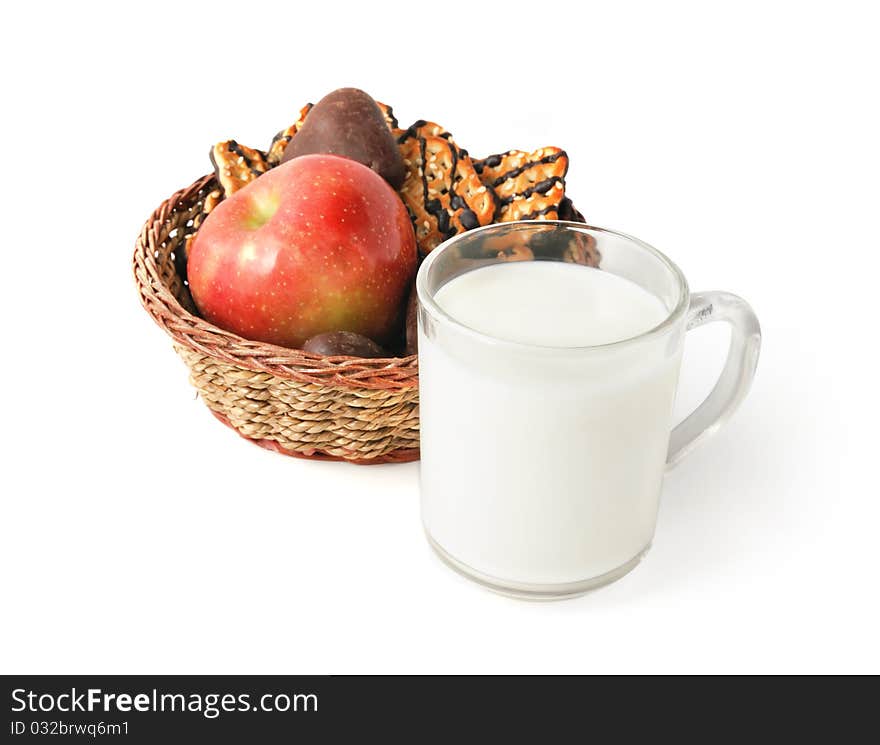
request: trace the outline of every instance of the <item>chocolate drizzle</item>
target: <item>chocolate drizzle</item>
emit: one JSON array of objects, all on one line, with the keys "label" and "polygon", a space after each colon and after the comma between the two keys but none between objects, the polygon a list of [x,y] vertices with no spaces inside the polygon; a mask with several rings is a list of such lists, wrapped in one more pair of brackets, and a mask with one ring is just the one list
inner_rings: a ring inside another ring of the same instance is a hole
[{"label": "chocolate drizzle", "polygon": [[[464,229],[468,230],[479,226],[479,220],[475,212],[468,207],[466,201],[456,192],[456,188],[463,180],[458,167],[460,158],[464,157],[452,141],[450,133],[444,131],[436,136],[447,142],[449,162],[448,169],[444,167],[442,171],[449,171],[450,186],[442,185],[441,177],[429,182],[428,163],[433,154],[428,152],[427,145],[428,139],[419,133],[421,128],[429,124],[426,120],[417,120],[397,139],[400,144],[411,138],[418,138],[422,189],[425,210],[436,222],[437,229],[444,240],[457,234],[458,230],[452,219],[457,212],[459,221]],[[449,207],[444,207],[443,200],[431,195],[432,191],[443,196],[450,194]]]},{"label": "chocolate drizzle", "polygon": [[470,230],[479,226],[479,221],[476,215],[472,210],[465,208],[462,212],[459,218],[462,225],[466,230]]},{"label": "chocolate drizzle", "polygon": [[481,161],[474,161],[474,166],[478,174],[482,174],[482,172],[485,167],[494,168],[500,165],[503,159],[503,155],[499,154],[491,155]]},{"label": "chocolate drizzle", "polygon": [[475,163],[482,183],[496,194],[497,209],[494,218],[497,223],[542,216],[557,217],[553,213],[564,196],[565,177],[568,167],[568,158],[565,152],[555,147],[546,147],[532,152],[512,150],[489,156]]},{"label": "chocolate drizzle", "polygon": [[239,144],[234,139],[227,142],[227,148],[229,151],[242,158],[249,171],[256,177],[265,172],[265,165],[262,170],[255,167],[254,162],[245,152]]},{"label": "chocolate drizzle", "polygon": [[270,151],[274,145],[283,139],[285,147],[291,138],[291,135],[285,135],[286,130],[281,130],[273,136],[272,140],[270,144]]},{"label": "chocolate drizzle", "polygon": [[560,203],[558,211],[558,216],[560,220],[586,223],[586,219],[584,217],[573,205],[572,200],[565,196]]},{"label": "chocolate drizzle", "polygon": [[415,122],[409,127],[397,138],[397,142],[401,144],[414,137],[419,137],[419,133],[418,130],[422,127],[427,124],[427,120],[420,119]]},{"label": "chocolate drizzle", "polygon": [[430,201],[429,197],[426,171],[425,166],[427,161],[426,158],[426,145],[425,138],[418,137],[420,162],[419,171],[422,187],[424,204],[427,212],[431,214],[428,205]]},{"label": "chocolate drizzle", "polygon": [[[491,182],[491,186],[495,187],[499,186],[509,179],[515,178],[531,168],[540,165],[551,164],[555,162],[561,157],[567,157],[565,151],[559,151],[548,156],[532,161],[526,163],[519,167],[506,172],[496,178]],[[496,167],[501,164],[504,155],[494,155],[482,160],[481,171],[483,166],[490,167]]]},{"label": "chocolate drizzle", "polygon": [[520,193],[511,195],[500,200],[502,205],[508,204],[516,199],[526,199],[534,194],[546,194],[557,183],[565,184],[562,177],[552,177],[543,180],[526,189]]},{"label": "chocolate drizzle", "polygon": [[540,210],[536,210],[523,216],[518,219],[525,220],[532,220],[548,214],[552,212],[557,212],[558,214],[558,209],[557,205],[551,205]]}]

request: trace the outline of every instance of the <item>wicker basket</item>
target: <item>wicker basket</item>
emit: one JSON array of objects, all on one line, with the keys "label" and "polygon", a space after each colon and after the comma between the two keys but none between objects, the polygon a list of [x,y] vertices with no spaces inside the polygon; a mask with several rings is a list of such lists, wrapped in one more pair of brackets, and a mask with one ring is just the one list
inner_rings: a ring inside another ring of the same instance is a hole
[{"label": "wicker basket", "polygon": [[173,339],[175,348],[190,370],[190,380],[215,416],[248,440],[281,453],[302,457],[370,464],[417,460],[419,453],[418,383],[418,357],[367,359],[347,357],[327,357],[248,340],[218,328],[198,317],[186,284],[180,249],[204,218],[204,198],[218,186],[213,176],[206,176],[168,198],[150,216],[137,239],[133,261],[135,279],[142,304],[154,319]]},{"label": "wicker basket", "polygon": [[[212,174],[175,193],[152,213],[136,242],[133,261],[135,279],[142,304],[157,323],[174,339],[174,347],[190,370],[190,380],[214,415],[243,437],[276,452],[299,457],[367,464],[413,461],[419,458],[418,356],[382,359],[327,357],[245,339],[217,327],[198,317],[185,280],[186,272],[181,249],[187,238],[195,233],[204,218],[204,199],[219,187]],[[586,222],[567,198],[560,209],[560,219]]]}]

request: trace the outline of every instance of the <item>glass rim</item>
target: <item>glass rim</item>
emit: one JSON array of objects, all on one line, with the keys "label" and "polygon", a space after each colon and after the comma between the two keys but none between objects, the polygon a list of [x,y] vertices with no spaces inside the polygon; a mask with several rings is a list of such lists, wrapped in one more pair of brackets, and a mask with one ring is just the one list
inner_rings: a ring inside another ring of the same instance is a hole
[{"label": "glass rim", "polygon": [[[556,220],[525,220],[491,224],[467,231],[449,238],[430,252],[419,267],[416,278],[416,289],[419,303],[435,320],[452,325],[456,329],[484,343],[539,352],[582,352],[611,350],[644,341],[661,335],[676,323],[685,312],[689,304],[689,286],[683,273],[677,265],[663,253],[644,241],[625,233],[577,222]],[[479,233],[531,225],[545,226],[554,225],[581,232],[586,231],[608,234],[632,243],[661,262],[674,278],[679,290],[679,297],[674,307],[660,323],[638,335],[596,345],[573,346],[540,345],[512,341],[491,335],[468,326],[441,308],[427,288],[427,275],[439,255],[454,245]]]}]

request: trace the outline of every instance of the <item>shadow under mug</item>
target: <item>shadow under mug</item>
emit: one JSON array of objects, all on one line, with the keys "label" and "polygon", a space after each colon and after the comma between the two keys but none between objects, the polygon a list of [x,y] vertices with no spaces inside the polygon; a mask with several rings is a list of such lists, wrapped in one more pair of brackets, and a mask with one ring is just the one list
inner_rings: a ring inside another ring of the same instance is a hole
[{"label": "shadow under mug", "polygon": [[[754,313],[742,299],[725,292],[691,292],[678,266],[650,245],[627,235],[578,223],[532,221],[492,225],[455,236],[431,252],[421,265],[416,281],[418,300],[421,452],[420,481],[422,520],[430,544],[449,566],[494,591],[531,600],[574,597],[620,578],[637,565],[653,541],[664,471],[719,429],[744,398],[754,377],[760,346],[760,326]],[[598,346],[569,348],[522,344],[485,335],[446,313],[434,299],[439,289],[462,273],[513,259],[585,263],[630,280],[659,299],[669,313],[658,326],[636,337]],[[673,429],[671,419],[686,331],[713,321],[727,322],[732,329],[728,358],[716,386],[698,408]]]}]

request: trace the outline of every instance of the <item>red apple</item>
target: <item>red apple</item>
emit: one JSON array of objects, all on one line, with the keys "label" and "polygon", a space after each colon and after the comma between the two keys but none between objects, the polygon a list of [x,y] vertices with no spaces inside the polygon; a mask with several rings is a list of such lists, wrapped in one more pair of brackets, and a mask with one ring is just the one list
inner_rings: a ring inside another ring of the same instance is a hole
[{"label": "red apple", "polygon": [[204,221],[193,241],[188,260],[188,278],[192,296],[202,316],[212,323],[246,338],[296,348],[312,336],[331,331],[353,331],[384,345],[393,342],[399,333],[403,303],[417,264],[417,250],[411,221],[399,196],[378,174],[358,162],[334,155],[306,155],[277,166],[219,204]]}]

